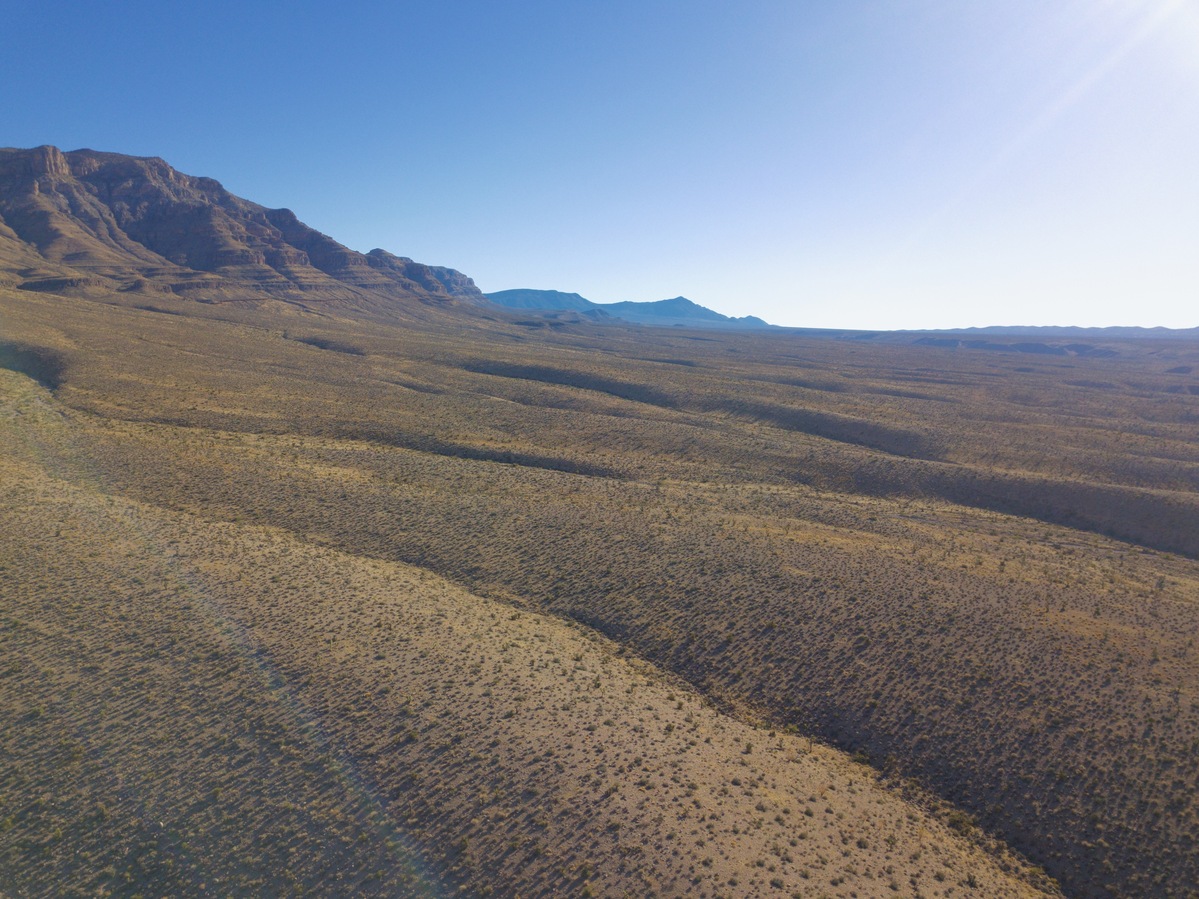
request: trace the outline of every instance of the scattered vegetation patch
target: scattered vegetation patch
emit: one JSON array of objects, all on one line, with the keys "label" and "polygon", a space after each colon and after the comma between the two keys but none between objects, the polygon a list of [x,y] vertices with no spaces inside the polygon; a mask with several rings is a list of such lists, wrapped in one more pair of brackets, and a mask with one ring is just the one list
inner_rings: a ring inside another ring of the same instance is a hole
[{"label": "scattered vegetation patch", "polygon": [[64,356],[55,350],[14,342],[0,341],[0,367],[23,374],[33,379],[49,390],[57,390],[63,382],[66,371],[66,364]]},{"label": "scattered vegetation patch", "polygon": [[316,336],[310,337],[300,337],[292,338],[297,342],[320,349],[337,352],[349,355],[360,356],[367,355],[363,349],[337,340]]}]

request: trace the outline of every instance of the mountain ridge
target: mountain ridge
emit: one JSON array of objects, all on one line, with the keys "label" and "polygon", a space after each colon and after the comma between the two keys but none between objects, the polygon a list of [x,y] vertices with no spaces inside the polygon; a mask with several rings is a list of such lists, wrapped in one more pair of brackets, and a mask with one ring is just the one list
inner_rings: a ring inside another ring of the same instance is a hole
[{"label": "mountain ridge", "polygon": [[[768,330],[842,339],[918,340],[947,349],[979,349],[1056,355],[1077,353],[1073,346],[1054,343],[1071,338],[1155,340],[1194,336],[1199,329],[1051,326],[1000,326],[892,331],[794,328],[772,325],[755,316],[729,317],[681,297],[649,302],[594,303],[580,295],[553,290],[514,289],[484,294],[469,276],[449,267],[429,265],[377,248],[361,254],[302,222],[290,208],[272,209],[234,195],[213,178],[183,174],[161,158],[85,149],[67,151],[46,144],[32,149],[0,148],[0,286],[53,294],[173,296],[210,303],[280,300],[301,306],[391,316],[425,306],[495,306],[535,313],[576,312],[580,322],[613,320],[640,325],[731,330]],[[1036,338],[1041,342],[1000,344],[979,341],[978,337]]]},{"label": "mountain ridge", "polygon": [[0,148],[0,279],[19,289],[44,292],[98,292],[169,293],[212,302],[261,297],[378,309],[396,303],[481,303],[484,297],[469,277],[452,269],[427,265],[377,249],[363,255],[305,224],[289,209],[271,209],[232,194],[214,179],[183,174],[158,157],[138,157],[87,149],[66,151],[48,145],[30,149]]}]

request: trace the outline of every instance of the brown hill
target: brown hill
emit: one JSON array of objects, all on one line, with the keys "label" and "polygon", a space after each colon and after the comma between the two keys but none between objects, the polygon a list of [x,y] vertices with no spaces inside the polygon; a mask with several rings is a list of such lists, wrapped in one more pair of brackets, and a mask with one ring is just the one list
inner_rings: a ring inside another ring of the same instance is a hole
[{"label": "brown hill", "polygon": [[172,293],[212,301],[269,297],[310,304],[333,304],[366,310],[415,301],[441,303],[482,300],[482,294],[469,278],[451,269],[428,266],[378,250],[361,255],[299,221],[289,209],[267,209],[229,193],[216,180],[180,174],[161,159],[79,150],[65,153],[48,145],[30,150],[0,149],[0,268],[13,286],[31,291]]}]

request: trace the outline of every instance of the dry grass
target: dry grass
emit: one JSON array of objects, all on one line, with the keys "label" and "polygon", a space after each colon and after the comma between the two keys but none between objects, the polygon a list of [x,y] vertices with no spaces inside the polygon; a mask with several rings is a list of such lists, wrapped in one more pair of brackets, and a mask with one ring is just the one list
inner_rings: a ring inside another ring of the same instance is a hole
[{"label": "dry grass", "polygon": [[735,721],[602,638],[555,620],[472,595],[422,570],[322,549],[280,530],[202,521],[124,500],[48,475],[35,456],[38,444],[68,438],[69,426],[41,391],[2,375],[5,390],[0,432],[19,452],[0,461],[4,542],[3,698],[0,870],[16,895],[302,893],[435,894],[458,886],[475,895],[882,895],[901,886],[934,897],[972,889],[989,896],[1035,895],[1034,876],[1009,854],[987,853],[880,782],[874,772],[821,745]]},{"label": "dry grass", "polygon": [[[154,527],[177,528],[178,553],[299,704],[373,785],[359,800],[383,818],[421,828],[377,844],[384,855],[411,838],[436,876],[479,888],[483,869],[507,859],[500,891],[583,889],[574,864],[587,864],[599,891],[716,892],[750,894],[777,876],[788,890],[890,895],[888,864],[903,892],[963,886],[924,863],[939,834],[905,875],[898,850],[886,861],[863,810],[893,829],[889,801],[858,764],[841,770],[837,794],[852,858],[821,850],[827,866],[804,881],[775,854],[829,845],[827,829],[779,838],[815,793],[803,773],[823,750],[763,752],[788,727],[867,755],[879,769],[915,777],[1024,851],[1075,894],[1184,896],[1198,888],[1199,682],[1195,652],[1199,567],[1168,549],[1196,551],[1199,401],[1182,369],[1199,355],[1190,345],[1121,345],[1116,359],[1036,359],[907,347],[611,329],[538,332],[467,316],[394,328],[300,315],[177,305],[178,316],[57,298],[13,296],[4,313],[14,340],[62,354],[66,372],[38,430],[18,416],[9,423],[31,446],[25,458],[86,493],[110,492]],[[556,796],[547,828],[533,825],[535,798],[511,792],[526,768]],[[622,652],[679,677],[740,724],[616,654]],[[591,761],[595,741],[611,730],[644,746],[606,744],[622,761]],[[605,828],[613,819],[636,820],[640,856]],[[391,748],[404,694],[408,701],[416,739]],[[429,783],[455,784],[451,806],[427,808]],[[756,769],[752,798],[729,785],[743,761]],[[563,861],[571,832],[601,858]],[[613,642],[590,640],[544,612],[597,629]],[[586,677],[559,645],[571,639],[588,660]],[[451,709],[471,725],[445,736]],[[72,535],[62,562],[88,553]],[[396,678],[392,692],[377,696],[377,679]],[[434,660],[408,669],[415,647]],[[483,781],[499,765],[509,781]]]}]

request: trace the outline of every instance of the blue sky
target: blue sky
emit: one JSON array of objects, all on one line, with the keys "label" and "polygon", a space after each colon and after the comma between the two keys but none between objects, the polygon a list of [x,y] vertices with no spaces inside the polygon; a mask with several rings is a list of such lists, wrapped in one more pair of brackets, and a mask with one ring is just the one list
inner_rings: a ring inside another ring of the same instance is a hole
[{"label": "blue sky", "polygon": [[487,291],[526,286],[574,291],[598,302],[659,299],[680,294],[730,315],[755,314],[782,325],[908,329],[996,324],[1199,325],[1199,0],[1055,0],[863,2],[652,2],[490,2],[96,3],[7,0],[0,37],[0,145],[83,147],[162,157],[185,173],[212,176],[251,201],[291,208],[306,222],[360,251],[376,247],[467,272]]}]

